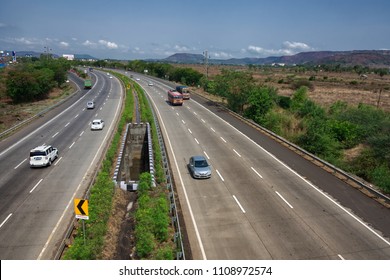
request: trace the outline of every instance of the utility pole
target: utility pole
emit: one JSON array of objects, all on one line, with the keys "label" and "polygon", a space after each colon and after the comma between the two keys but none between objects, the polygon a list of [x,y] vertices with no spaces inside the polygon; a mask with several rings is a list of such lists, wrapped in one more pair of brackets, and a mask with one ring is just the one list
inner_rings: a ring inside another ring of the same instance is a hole
[{"label": "utility pole", "polygon": [[207,50],[203,52],[205,66],[206,76],[207,81],[208,79],[208,63],[209,55],[208,57],[208,52]]}]

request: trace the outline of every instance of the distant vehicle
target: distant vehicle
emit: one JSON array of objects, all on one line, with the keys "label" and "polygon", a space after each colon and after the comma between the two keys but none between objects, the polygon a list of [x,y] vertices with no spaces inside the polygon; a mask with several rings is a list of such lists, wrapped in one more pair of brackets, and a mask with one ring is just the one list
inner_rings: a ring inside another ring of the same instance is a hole
[{"label": "distant vehicle", "polygon": [[136,78],[136,81],[140,81],[140,78]]},{"label": "distant vehicle", "polygon": [[84,88],[87,89],[91,89],[92,87],[92,81],[90,79],[86,79],[84,82]]},{"label": "distant vehicle", "polygon": [[92,101],[88,101],[87,104],[87,109],[94,109],[95,105],[96,104]]},{"label": "distant vehicle", "polygon": [[92,72],[93,70],[92,66],[91,68],[90,66],[89,71]]},{"label": "distant vehicle", "polygon": [[174,90],[169,90],[168,93],[168,102],[172,105],[180,105],[180,107],[183,103],[183,95],[178,92]]},{"label": "distant vehicle", "polygon": [[92,121],[91,126],[91,130],[102,130],[104,127],[104,121],[100,119],[96,119]]},{"label": "distant vehicle", "polygon": [[149,81],[148,84],[148,86],[153,86],[153,82]]},{"label": "distant vehicle", "polygon": [[190,99],[190,92],[188,87],[186,86],[176,86],[176,91],[177,91],[183,95],[183,99],[186,100]]},{"label": "distant vehicle", "polygon": [[211,177],[211,167],[205,157],[201,155],[197,155],[199,156],[192,156],[190,157],[188,167],[193,178],[200,179],[206,179]]},{"label": "distant vehicle", "polygon": [[52,146],[48,145],[43,145],[35,148],[30,151],[30,167],[35,167],[50,166],[54,160],[58,157],[58,152],[57,148],[53,148]]}]

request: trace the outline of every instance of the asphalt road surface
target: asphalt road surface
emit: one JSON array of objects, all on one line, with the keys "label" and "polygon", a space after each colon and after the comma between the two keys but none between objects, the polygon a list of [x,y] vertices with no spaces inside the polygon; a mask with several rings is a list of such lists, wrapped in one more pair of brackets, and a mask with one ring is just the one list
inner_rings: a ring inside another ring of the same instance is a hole
[{"label": "asphalt road surface", "polygon": [[[178,195],[186,223],[194,259],[279,259],[390,259],[390,243],[388,238],[390,231],[389,210],[347,185],[328,173],[233,117],[223,109],[195,95],[182,106],[171,106],[167,101],[167,92],[169,88],[165,83],[153,79],[153,86],[148,86],[149,77],[135,75],[149,96],[159,118],[167,148]],[[212,179],[196,180],[190,176],[187,166],[190,156],[199,154],[206,156],[212,165]]]},{"label": "asphalt road surface", "polygon": [[[122,87],[119,81],[103,72],[97,71],[89,74],[93,77],[94,83],[93,89],[85,90],[81,81],[71,77],[79,87],[78,91],[64,103],[48,112],[11,136],[0,142],[0,259],[7,260],[52,259],[58,245],[64,238],[65,231],[74,216],[74,199],[83,197],[94,175],[116,121],[119,116],[122,103],[123,93]],[[52,166],[41,168],[29,168],[29,151],[33,148],[43,144],[51,145],[59,149],[59,157],[53,162]],[[103,131],[90,131],[90,122],[96,118],[101,118],[106,122]],[[96,105],[94,109],[86,110],[86,103],[92,99]]]}]

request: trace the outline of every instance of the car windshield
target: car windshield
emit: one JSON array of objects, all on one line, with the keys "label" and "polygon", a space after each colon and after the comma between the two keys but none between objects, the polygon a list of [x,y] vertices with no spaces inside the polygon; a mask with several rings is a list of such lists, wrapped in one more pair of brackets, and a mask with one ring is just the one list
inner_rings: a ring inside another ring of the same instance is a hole
[{"label": "car windshield", "polygon": [[95,125],[99,125],[101,123],[97,121],[96,121],[92,123]]},{"label": "car windshield", "polygon": [[208,165],[207,161],[205,160],[197,160],[197,162],[196,160],[194,164],[195,166],[196,167],[207,167]]}]

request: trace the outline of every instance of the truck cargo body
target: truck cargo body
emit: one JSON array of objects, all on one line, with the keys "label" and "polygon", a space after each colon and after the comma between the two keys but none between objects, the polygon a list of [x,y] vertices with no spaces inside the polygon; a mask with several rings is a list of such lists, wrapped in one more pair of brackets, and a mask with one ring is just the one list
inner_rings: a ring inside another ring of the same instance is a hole
[{"label": "truck cargo body", "polygon": [[86,79],[84,82],[84,88],[87,89],[91,89],[92,87],[92,81],[90,79]]},{"label": "truck cargo body", "polygon": [[187,100],[190,99],[190,95],[189,88],[186,86],[178,86],[176,87],[176,91],[177,91],[183,95],[183,99]]}]

